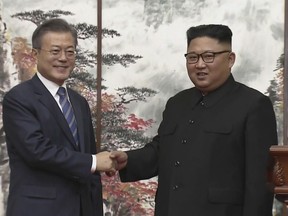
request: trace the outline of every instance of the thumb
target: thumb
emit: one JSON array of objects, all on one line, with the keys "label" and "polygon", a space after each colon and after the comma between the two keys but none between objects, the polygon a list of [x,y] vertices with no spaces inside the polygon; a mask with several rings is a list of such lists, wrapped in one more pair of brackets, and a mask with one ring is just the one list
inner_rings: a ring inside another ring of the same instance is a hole
[{"label": "thumb", "polygon": [[109,159],[113,159],[117,158],[117,154],[115,152],[111,152],[109,157],[111,158]]}]

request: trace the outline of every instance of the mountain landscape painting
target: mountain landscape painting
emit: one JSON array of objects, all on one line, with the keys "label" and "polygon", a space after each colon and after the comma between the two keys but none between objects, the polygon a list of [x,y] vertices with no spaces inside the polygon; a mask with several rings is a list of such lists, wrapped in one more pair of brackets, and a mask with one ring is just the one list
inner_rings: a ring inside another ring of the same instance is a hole
[{"label": "mountain landscape painting", "polygon": [[[102,62],[97,62],[97,38],[99,37],[97,25],[97,0],[84,0],[80,2],[69,0],[34,1],[30,0],[0,0],[0,52],[0,161],[0,216],[4,216],[9,186],[9,164],[2,121],[2,102],[4,94],[14,86],[32,77],[36,71],[36,63],[31,54],[31,37],[34,30],[40,23],[49,18],[58,17],[65,19],[78,29],[79,48],[75,69],[67,83],[87,99],[91,108],[94,126],[96,127],[97,105],[96,95],[97,65],[102,64],[101,109],[102,119],[101,150],[125,150],[141,148],[152,139],[157,132],[167,100],[178,92],[182,90],[193,86],[187,74],[184,55],[187,49],[186,30],[192,26],[203,24],[221,24],[228,25],[233,33],[233,45],[232,49],[236,54],[236,62],[231,72],[236,80],[257,89],[271,98],[276,114],[278,126],[279,144],[283,144],[283,90],[284,68],[284,0],[136,0],[108,0],[102,1]],[[121,183],[118,174],[112,177],[107,177],[103,172],[102,177],[105,216],[154,216],[154,200],[157,187],[157,176],[148,180],[131,183]],[[279,216],[283,205],[275,200],[273,216]]]}]

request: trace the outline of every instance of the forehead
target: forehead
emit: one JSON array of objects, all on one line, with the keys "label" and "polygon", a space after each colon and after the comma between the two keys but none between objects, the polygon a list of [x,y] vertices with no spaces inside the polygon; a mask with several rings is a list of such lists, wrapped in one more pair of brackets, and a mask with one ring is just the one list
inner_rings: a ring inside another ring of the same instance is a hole
[{"label": "forehead", "polygon": [[71,46],[75,46],[75,41],[72,34],[69,32],[47,32],[42,36],[41,43],[42,45],[55,46],[61,46],[59,47],[65,46],[63,47]]},{"label": "forehead", "polygon": [[218,51],[221,49],[229,49],[229,44],[225,43],[218,43],[220,42],[216,39],[208,37],[204,36],[206,37],[199,37],[192,39],[187,49],[188,52],[195,52],[214,51]]}]

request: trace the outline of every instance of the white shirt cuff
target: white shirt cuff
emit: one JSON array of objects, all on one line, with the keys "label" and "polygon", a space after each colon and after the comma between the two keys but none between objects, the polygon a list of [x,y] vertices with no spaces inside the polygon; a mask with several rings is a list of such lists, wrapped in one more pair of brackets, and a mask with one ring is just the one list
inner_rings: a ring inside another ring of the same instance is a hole
[{"label": "white shirt cuff", "polygon": [[93,174],[96,170],[97,164],[97,159],[96,155],[92,155],[92,162],[91,171]]}]

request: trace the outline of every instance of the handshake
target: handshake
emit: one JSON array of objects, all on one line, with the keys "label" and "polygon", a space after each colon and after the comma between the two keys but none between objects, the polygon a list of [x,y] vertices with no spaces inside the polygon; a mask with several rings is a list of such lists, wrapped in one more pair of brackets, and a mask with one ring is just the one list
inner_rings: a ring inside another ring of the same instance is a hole
[{"label": "handshake", "polygon": [[128,156],[126,152],[122,151],[114,151],[110,152],[106,151],[104,151],[97,154],[96,153],[97,161],[96,170],[102,172],[106,172],[107,175],[110,176],[114,175],[116,171],[123,169],[126,165],[127,164]]}]

